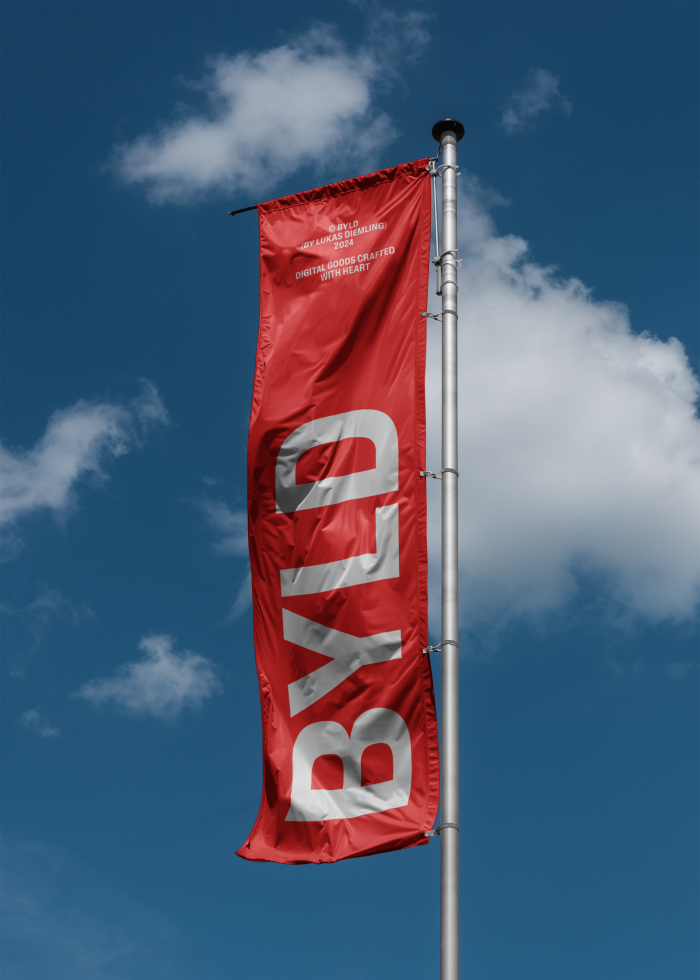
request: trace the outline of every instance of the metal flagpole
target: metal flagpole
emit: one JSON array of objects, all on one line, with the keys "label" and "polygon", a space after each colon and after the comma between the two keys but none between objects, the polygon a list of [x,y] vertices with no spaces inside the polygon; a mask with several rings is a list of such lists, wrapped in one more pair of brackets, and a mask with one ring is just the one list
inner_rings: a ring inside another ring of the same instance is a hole
[{"label": "metal flagpole", "polygon": [[432,136],[440,143],[443,163],[438,168],[442,173],[442,251],[438,254],[442,302],[442,474],[441,655],[441,819],[440,826],[441,860],[441,980],[458,980],[459,974],[459,687],[458,532],[458,446],[457,271],[457,143],[464,136],[464,126],[456,120],[444,119],[433,125]]}]

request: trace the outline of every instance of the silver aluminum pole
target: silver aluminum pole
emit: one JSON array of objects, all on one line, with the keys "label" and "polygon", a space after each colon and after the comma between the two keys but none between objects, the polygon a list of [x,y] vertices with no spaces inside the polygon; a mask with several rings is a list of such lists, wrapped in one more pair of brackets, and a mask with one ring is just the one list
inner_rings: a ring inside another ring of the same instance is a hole
[{"label": "silver aluminum pole", "polygon": [[464,126],[455,120],[445,119],[435,124],[431,132],[442,148],[442,250],[440,263],[442,306],[442,559],[441,616],[441,817],[440,828],[441,856],[441,980],[458,980],[459,974],[459,685],[458,506],[458,452],[457,245],[457,143],[464,135]]}]

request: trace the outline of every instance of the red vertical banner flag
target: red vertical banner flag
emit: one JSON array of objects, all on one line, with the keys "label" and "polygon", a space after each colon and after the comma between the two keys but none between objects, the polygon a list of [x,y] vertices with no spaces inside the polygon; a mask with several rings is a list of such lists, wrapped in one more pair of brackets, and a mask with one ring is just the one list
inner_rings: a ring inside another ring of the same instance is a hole
[{"label": "red vertical banner flag", "polygon": [[249,539],[256,657],[261,697],[263,737],[263,794],[257,821],[238,855],[250,860],[289,863],[323,863],[426,843],[437,813],[439,786],[437,727],[429,657],[421,652],[428,642],[425,469],[425,323],[430,249],[430,178],[423,160],[266,203],[258,207],[261,244],[261,311],[248,452]]}]

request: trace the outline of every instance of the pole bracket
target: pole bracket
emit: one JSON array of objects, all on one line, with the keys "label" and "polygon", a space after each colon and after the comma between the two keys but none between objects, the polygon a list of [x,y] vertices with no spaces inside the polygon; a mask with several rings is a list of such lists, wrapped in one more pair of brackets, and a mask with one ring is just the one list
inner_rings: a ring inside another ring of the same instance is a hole
[{"label": "pole bracket", "polygon": [[452,473],[459,478],[459,473],[456,469],[447,467],[435,472],[426,470],[427,471],[420,471],[420,477],[429,478],[442,479],[442,473]]},{"label": "pole bracket", "polygon": [[458,320],[458,314],[451,310],[444,310],[443,313],[437,314],[426,312],[421,312],[421,316],[427,318],[431,318],[441,323],[443,314],[446,313],[453,315]]},{"label": "pole bracket", "polygon": [[422,653],[427,654],[437,652],[441,652],[442,645],[450,645],[454,646],[459,650],[459,644],[457,641],[449,640],[443,640],[438,644],[433,646],[429,646],[423,649]]},{"label": "pole bracket", "polygon": [[[462,259],[457,258],[458,249],[449,249],[444,251],[437,255],[432,259],[434,266],[442,268],[443,257],[449,255],[455,255],[455,260],[456,268],[460,270],[462,263]],[[452,281],[450,280],[443,280],[443,284],[446,281]]]},{"label": "pole bracket", "polygon": [[459,833],[460,829],[459,824],[446,822],[440,825],[435,829],[430,831],[424,832],[424,837],[440,836],[443,829],[456,829]]}]

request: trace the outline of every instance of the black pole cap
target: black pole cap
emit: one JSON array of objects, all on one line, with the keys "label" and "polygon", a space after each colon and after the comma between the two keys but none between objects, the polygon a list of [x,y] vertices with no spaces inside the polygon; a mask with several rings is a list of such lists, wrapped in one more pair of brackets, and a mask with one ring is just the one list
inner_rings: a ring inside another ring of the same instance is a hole
[{"label": "black pole cap", "polygon": [[455,133],[457,141],[459,141],[463,138],[465,131],[463,124],[457,120],[446,118],[437,122],[432,128],[432,136],[439,144],[443,131],[450,130]]}]

